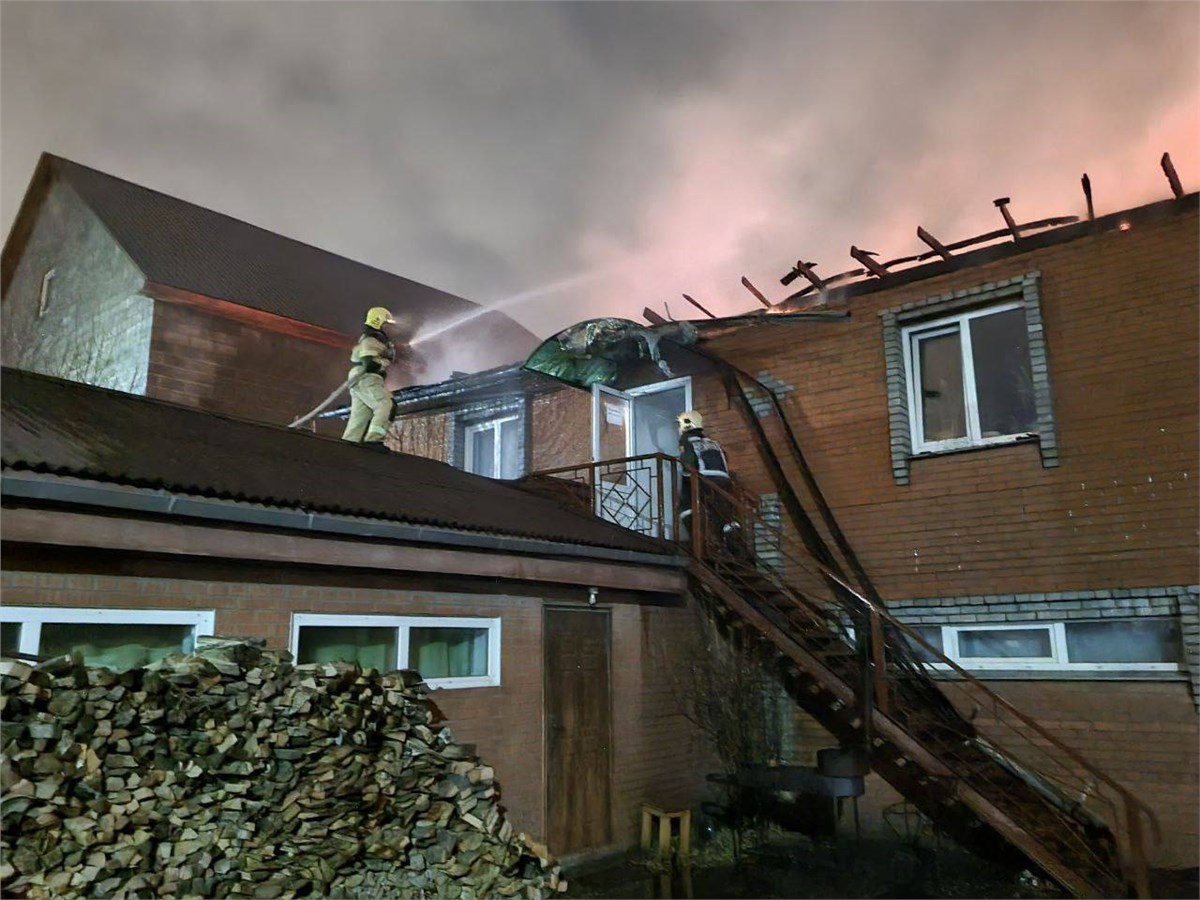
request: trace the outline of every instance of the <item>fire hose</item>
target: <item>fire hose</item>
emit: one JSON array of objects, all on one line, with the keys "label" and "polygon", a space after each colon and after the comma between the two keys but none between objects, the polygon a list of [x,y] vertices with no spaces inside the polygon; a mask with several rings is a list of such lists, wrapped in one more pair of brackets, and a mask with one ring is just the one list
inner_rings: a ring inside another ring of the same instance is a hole
[{"label": "fire hose", "polygon": [[289,429],[297,428],[307,423],[326,409],[346,390],[364,376],[368,372],[362,372],[350,376],[314,408],[307,413],[296,419],[288,425]]}]

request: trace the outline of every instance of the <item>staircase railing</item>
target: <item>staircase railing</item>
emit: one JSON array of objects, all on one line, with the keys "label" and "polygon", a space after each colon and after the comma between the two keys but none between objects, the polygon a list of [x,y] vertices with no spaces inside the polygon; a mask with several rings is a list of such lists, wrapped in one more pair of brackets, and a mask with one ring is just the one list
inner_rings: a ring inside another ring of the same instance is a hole
[{"label": "staircase railing", "polygon": [[[953,773],[999,807],[1012,806],[1014,778],[1030,788],[1019,793],[1040,826],[1021,825],[1056,855],[1083,865],[1114,884],[1133,885],[1138,897],[1149,897],[1143,818],[1149,821],[1156,842],[1162,838],[1154,813],[1125,788],[1037,722],[923,639],[921,635],[816,560],[786,521],[775,521],[760,509],[759,498],[737,488],[686,474],[678,459],[659,453],[624,459],[582,464],[535,473],[523,482],[527,489],[551,495],[649,536],[678,541],[702,565],[726,581],[776,625],[807,641],[842,642],[853,669],[834,673],[855,691],[866,723],[878,712],[920,739],[923,747]],[[1106,846],[1107,834],[1117,841],[1117,847]]]}]

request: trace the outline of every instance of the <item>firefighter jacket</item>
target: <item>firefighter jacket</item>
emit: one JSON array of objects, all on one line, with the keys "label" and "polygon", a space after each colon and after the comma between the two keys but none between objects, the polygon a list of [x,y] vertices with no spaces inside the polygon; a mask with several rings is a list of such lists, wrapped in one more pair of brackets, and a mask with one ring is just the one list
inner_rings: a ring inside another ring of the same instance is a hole
[{"label": "firefighter jacket", "polygon": [[[716,441],[705,436],[702,429],[689,429],[680,436],[680,457],[685,467],[694,468],[702,476],[726,479],[730,478],[727,461],[721,445]],[[689,474],[685,468],[685,477]]]},{"label": "firefighter jacket", "polygon": [[351,351],[351,377],[365,373],[383,375],[395,356],[395,350],[391,341],[382,331],[367,327],[363,332]]}]

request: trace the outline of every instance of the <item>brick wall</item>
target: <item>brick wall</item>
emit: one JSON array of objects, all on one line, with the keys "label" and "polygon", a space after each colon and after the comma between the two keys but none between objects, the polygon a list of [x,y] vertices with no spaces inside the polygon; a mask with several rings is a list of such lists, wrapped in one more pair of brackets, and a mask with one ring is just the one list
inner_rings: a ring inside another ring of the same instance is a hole
[{"label": "brick wall", "polygon": [[396,419],[386,440],[389,447],[396,451],[446,462],[450,461],[452,444],[451,415],[446,413],[433,413],[408,416]]},{"label": "brick wall", "polygon": [[[347,378],[349,345],[342,347],[310,341],[241,323],[180,304],[158,302],[155,311],[146,395],[202,410],[274,424],[286,424],[314,407]],[[321,425],[322,432],[340,434],[344,421]],[[340,402],[349,402],[345,393]]]},{"label": "brick wall", "polygon": [[[263,584],[170,578],[36,572],[6,570],[0,579],[5,605],[97,608],[214,610],[218,634],[265,637],[272,648],[289,648],[292,613],[481,616],[502,617],[502,684],[497,687],[433,691],[432,697],[460,741],[475,743],[483,760],[496,767],[504,801],[515,828],[543,837],[545,824],[544,796],[542,599],[536,596],[490,595],[297,584]],[[698,803],[708,767],[700,741],[671,698],[678,676],[677,658],[685,652],[690,612],[680,608],[641,608],[635,605],[612,606],[613,817],[615,842],[626,845],[636,840],[640,804],[648,800],[684,807]]]},{"label": "brick wall", "polygon": [[[1200,802],[1197,772],[1200,767],[1200,729],[1186,683],[992,682],[987,686],[1036,719],[1064,743],[1082,752],[1091,762],[1127,788],[1159,816],[1164,842],[1148,849],[1152,865],[1164,867],[1195,867],[1200,859],[1197,814]],[[980,722],[981,730],[987,735],[987,723]]]},{"label": "brick wall", "polygon": [[[1004,592],[1025,593],[1193,583],[1197,564],[1197,448],[1200,443],[1197,397],[1198,309],[1197,215],[1190,213],[1159,224],[1089,237],[850,300],[851,320],[835,324],[799,324],[757,329],[717,341],[715,348],[743,368],[779,379],[797,388],[784,396],[784,406],[814,472],[848,537],[885,598],[935,597]],[[912,460],[910,485],[898,485],[892,477],[882,327],[877,313],[924,298],[1023,275],[1038,270],[1060,460],[1059,468],[1045,468],[1035,443]],[[718,386],[699,381],[696,392],[711,432],[726,444],[735,467],[746,469],[758,457],[736,412],[727,409]]]},{"label": "brick wall", "polygon": [[592,459],[592,425],[591,396],[586,392],[571,388],[564,388],[559,391],[538,397],[533,403],[531,422],[533,440],[531,463],[532,471],[582,464]]},{"label": "brick wall", "polygon": [[[138,394],[145,391],[153,304],[139,293],[144,279],[98,219],[68,185],[56,178],[49,186],[3,300],[4,327],[0,347],[4,365]],[[53,270],[54,274],[47,282],[45,312],[39,317],[44,277]]]}]

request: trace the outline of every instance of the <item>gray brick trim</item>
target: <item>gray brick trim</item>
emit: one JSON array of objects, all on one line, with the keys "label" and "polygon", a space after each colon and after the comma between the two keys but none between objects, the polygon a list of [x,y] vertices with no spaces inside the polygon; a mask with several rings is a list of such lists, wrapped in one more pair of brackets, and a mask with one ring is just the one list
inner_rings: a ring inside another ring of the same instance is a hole
[{"label": "gray brick trim", "polygon": [[1182,640],[1184,647],[1184,660],[1190,676],[1193,700],[1200,711],[1200,586],[1190,586],[1186,594],[1179,598]]},{"label": "gray brick trim", "polygon": [[934,318],[991,303],[1020,299],[1025,311],[1032,378],[1038,423],[1037,433],[1043,467],[1059,466],[1059,449],[1054,422],[1047,349],[1040,304],[1040,272],[1034,271],[1021,276],[917,300],[880,312],[886,377],[891,456],[893,476],[898,485],[907,485],[910,481],[910,461],[913,457],[908,402],[908,385],[903,353],[902,328],[926,318]]},{"label": "gray brick trim", "polygon": [[[950,626],[979,623],[1012,623],[1055,621],[1068,621],[1172,616],[1179,618],[1183,652],[1182,668],[1188,676],[1196,709],[1200,713],[1200,585],[1176,585],[1148,588],[1120,588],[1079,591],[921,598],[888,601],[888,606],[897,619],[908,624]],[[1137,677],[1127,672],[1118,677]]]},{"label": "gray brick trim", "polygon": [[[1069,621],[1073,620],[1162,616],[1183,616],[1190,602],[1195,605],[1200,586],[1167,586],[1162,587],[1130,589],[1120,588],[1094,590],[921,598],[888,601],[888,607],[898,619],[909,623],[951,625],[991,622]],[[1200,645],[1194,649],[1200,655]]]},{"label": "gray brick trim", "polygon": [[781,544],[781,534],[782,520],[780,495],[776,493],[761,494],[759,501],[759,515],[761,522],[755,523],[754,530],[755,553],[759,562],[777,571],[783,571],[783,558]]}]

